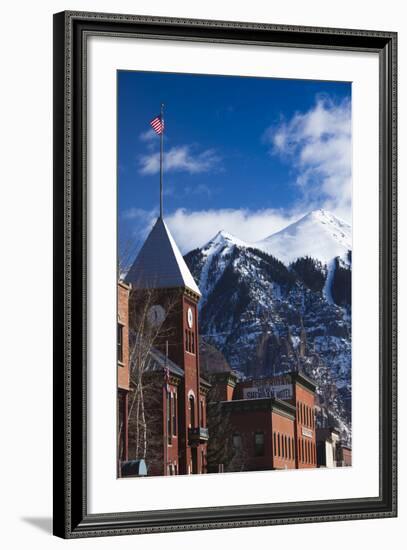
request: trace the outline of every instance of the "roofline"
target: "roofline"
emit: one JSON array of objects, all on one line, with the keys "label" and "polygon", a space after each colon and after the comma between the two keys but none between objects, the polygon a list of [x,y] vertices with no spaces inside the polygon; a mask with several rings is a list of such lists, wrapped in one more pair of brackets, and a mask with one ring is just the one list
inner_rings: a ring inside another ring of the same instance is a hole
[{"label": "roofline", "polygon": [[118,280],[117,285],[127,290],[130,290],[132,287],[131,283],[127,283],[123,280]]},{"label": "roofline", "polygon": [[296,382],[300,384],[300,385],[314,393],[315,393],[317,387],[317,383],[312,379],[306,375],[301,371],[297,371],[293,372],[290,372],[291,377],[293,382]]},{"label": "roofline", "polygon": [[245,405],[249,408],[253,407],[255,409],[257,405],[265,405],[266,410],[281,412],[292,417],[295,421],[296,413],[296,407],[288,402],[281,400],[277,398],[272,397],[270,398],[242,399],[231,400],[217,401],[213,401],[208,403],[208,405],[214,405],[220,403],[228,407],[234,407],[245,406]]}]

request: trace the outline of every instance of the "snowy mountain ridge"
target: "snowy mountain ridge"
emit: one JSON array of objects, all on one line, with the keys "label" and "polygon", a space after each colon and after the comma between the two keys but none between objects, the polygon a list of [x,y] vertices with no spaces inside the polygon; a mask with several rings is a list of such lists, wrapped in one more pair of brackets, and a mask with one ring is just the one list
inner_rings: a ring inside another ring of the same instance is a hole
[{"label": "snowy mountain ridge", "polygon": [[337,256],[347,262],[347,252],[352,249],[352,233],[351,226],[331,213],[320,209],[311,212],[279,231],[270,235],[264,239],[254,242],[244,241],[222,229],[216,235],[201,248],[204,254],[209,257],[221,248],[236,246],[259,249],[275,257],[287,265],[301,257],[308,256],[327,264]]}]

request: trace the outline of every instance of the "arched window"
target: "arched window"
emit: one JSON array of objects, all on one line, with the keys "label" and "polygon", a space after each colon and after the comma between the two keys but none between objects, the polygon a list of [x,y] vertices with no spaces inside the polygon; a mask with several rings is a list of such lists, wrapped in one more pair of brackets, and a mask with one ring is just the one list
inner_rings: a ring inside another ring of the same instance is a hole
[{"label": "arched window", "polygon": [[195,400],[193,395],[191,394],[189,397],[189,411],[190,425],[192,428],[195,427]]}]

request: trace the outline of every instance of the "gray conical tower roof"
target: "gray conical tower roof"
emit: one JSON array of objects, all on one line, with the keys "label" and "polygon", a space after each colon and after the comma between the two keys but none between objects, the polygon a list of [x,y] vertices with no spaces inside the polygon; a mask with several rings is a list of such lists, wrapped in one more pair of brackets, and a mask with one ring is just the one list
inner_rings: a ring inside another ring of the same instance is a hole
[{"label": "gray conical tower roof", "polygon": [[126,277],[126,282],[131,284],[136,288],[173,288],[177,287],[186,288],[201,296],[199,289],[194,280],[167,226],[160,216],[156,222],[129,271]]}]

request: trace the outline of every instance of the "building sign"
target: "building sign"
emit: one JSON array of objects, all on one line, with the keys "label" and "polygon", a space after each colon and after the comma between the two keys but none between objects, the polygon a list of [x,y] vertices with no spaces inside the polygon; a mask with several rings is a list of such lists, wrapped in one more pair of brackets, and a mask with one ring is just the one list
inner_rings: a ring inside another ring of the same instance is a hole
[{"label": "building sign", "polygon": [[255,387],[243,388],[243,398],[246,399],[273,398],[271,397],[282,399],[282,400],[291,399],[293,395],[292,384],[287,384],[285,385],[264,385]]},{"label": "building sign", "polygon": [[306,437],[311,438],[313,437],[313,431],[304,427],[302,427],[302,435]]}]

